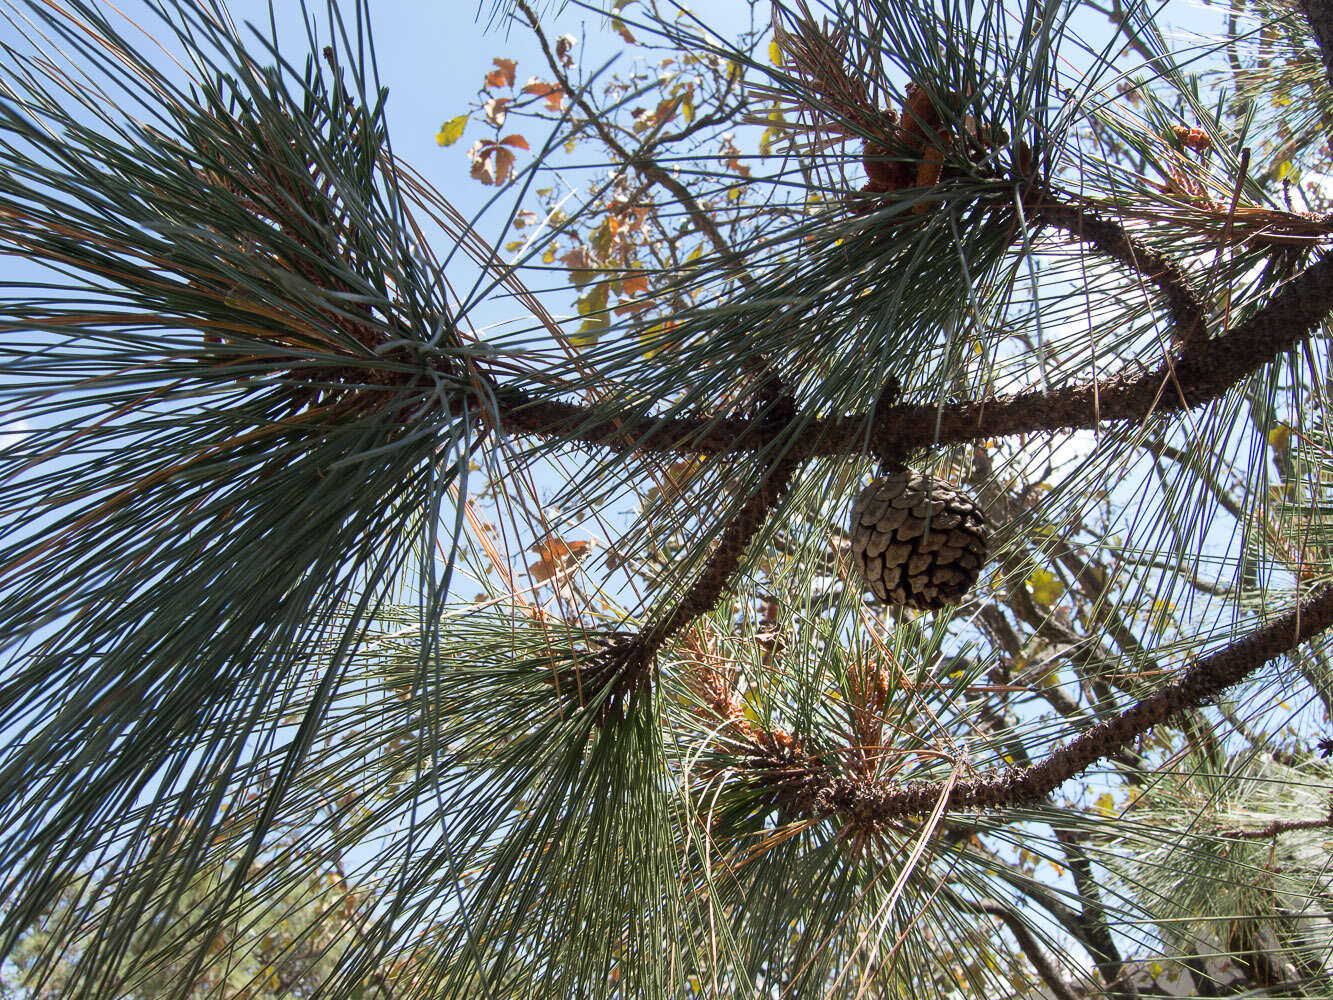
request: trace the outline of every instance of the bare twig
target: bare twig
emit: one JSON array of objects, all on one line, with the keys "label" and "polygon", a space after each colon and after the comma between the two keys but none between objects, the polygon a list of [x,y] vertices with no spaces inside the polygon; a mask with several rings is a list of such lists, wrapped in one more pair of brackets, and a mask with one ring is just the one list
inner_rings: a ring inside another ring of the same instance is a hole
[{"label": "bare twig", "polygon": [[603,143],[627,166],[636,169],[644,178],[665,188],[676,198],[698,230],[708,238],[718,252],[730,255],[734,252],[710,216],[699,204],[687,187],[652,159],[646,148],[632,153],[618,140],[605,121],[605,117],[589,104],[580,89],[573,86],[551,47],[536,15],[527,3],[521,0],[515,5],[525,16],[529,26],[536,36],[551,69],[561,87],[575,102],[583,112]]},{"label": "bare twig", "polygon": [[1091,862],[1078,835],[1067,829],[1052,825],[1052,830],[1064,853],[1082,905],[1079,920],[1084,927],[1093,959],[1112,997],[1118,1000],[1128,1000],[1138,996],[1138,989],[1126,972],[1125,964],[1109,927],[1099,884]]}]

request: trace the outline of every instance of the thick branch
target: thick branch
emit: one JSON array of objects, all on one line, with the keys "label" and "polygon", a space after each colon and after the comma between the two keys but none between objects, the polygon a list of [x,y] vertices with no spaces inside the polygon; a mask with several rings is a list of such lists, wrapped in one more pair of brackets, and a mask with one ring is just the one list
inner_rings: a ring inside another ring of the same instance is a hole
[{"label": "thick branch", "polygon": [[[1327,254],[1278,291],[1264,307],[1220,336],[1191,345],[1176,359],[1168,360],[1156,370],[1135,377],[1115,376],[1099,382],[1044,392],[1035,391],[990,401],[948,406],[896,406],[877,429],[876,452],[896,453],[933,444],[957,443],[989,437],[1096,426],[1099,422],[1123,420],[1141,421],[1154,412],[1172,412],[1192,408],[1220,397],[1232,386],[1311,334],[1333,309],[1333,254]],[[889,417],[897,417],[897,426],[890,424]],[[938,433],[933,426],[938,412]]]}]

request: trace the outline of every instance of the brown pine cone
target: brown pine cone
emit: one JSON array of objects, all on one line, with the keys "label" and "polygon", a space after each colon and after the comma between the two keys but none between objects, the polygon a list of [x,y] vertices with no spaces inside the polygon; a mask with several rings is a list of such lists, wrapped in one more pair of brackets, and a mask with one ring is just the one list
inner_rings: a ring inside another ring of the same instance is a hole
[{"label": "brown pine cone", "polygon": [[930,610],[960,601],[975,583],[987,555],[988,530],[984,513],[968,496],[948,484],[908,469],[877,479],[862,491],[853,505],[850,528],[854,560],[876,598],[889,604]]}]

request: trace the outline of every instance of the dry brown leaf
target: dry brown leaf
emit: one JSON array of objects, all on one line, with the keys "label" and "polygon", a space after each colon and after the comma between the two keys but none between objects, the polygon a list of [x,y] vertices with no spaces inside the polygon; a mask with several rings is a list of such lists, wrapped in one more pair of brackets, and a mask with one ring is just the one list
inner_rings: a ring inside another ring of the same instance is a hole
[{"label": "dry brown leaf", "polygon": [[485,83],[486,87],[505,86],[512,86],[515,80],[516,60],[501,58],[496,58],[492,61],[498,68],[486,74]]}]

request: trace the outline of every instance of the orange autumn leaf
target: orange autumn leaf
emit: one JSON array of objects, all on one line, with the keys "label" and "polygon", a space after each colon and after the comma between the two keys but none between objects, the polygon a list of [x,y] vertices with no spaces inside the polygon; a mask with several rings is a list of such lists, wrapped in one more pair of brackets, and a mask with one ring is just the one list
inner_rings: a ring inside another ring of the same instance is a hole
[{"label": "orange autumn leaf", "polygon": [[492,61],[498,68],[487,73],[484,84],[488,87],[503,86],[512,86],[515,80],[516,60],[500,58],[496,58]]},{"label": "orange autumn leaf", "polygon": [[642,274],[636,274],[624,278],[622,283],[623,295],[627,297],[637,297],[644,294],[648,288],[648,280],[646,275]]},{"label": "orange autumn leaf", "polygon": [[563,108],[565,95],[563,89],[557,85],[544,82],[532,77],[523,88],[523,93],[531,93],[545,100],[547,108],[552,111],[558,111]]},{"label": "orange autumn leaf", "polygon": [[621,300],[615,311],[618,316],[630,315],[644,311],[652,307],[655,303],[654,299],[644,297],[649,290],[647,275],[640,273],[636,273],[624,278],[621,283]]},{"label": "orange autumn leaf", "polygon": [[571,569],[588,554],[592,547],[592,541],[580,540],[568,542],[558,538],[551,538],[530,549],[539,555],[539,560],[529,565],[528,569],[537,583],[544,583],[561,571]]}]

